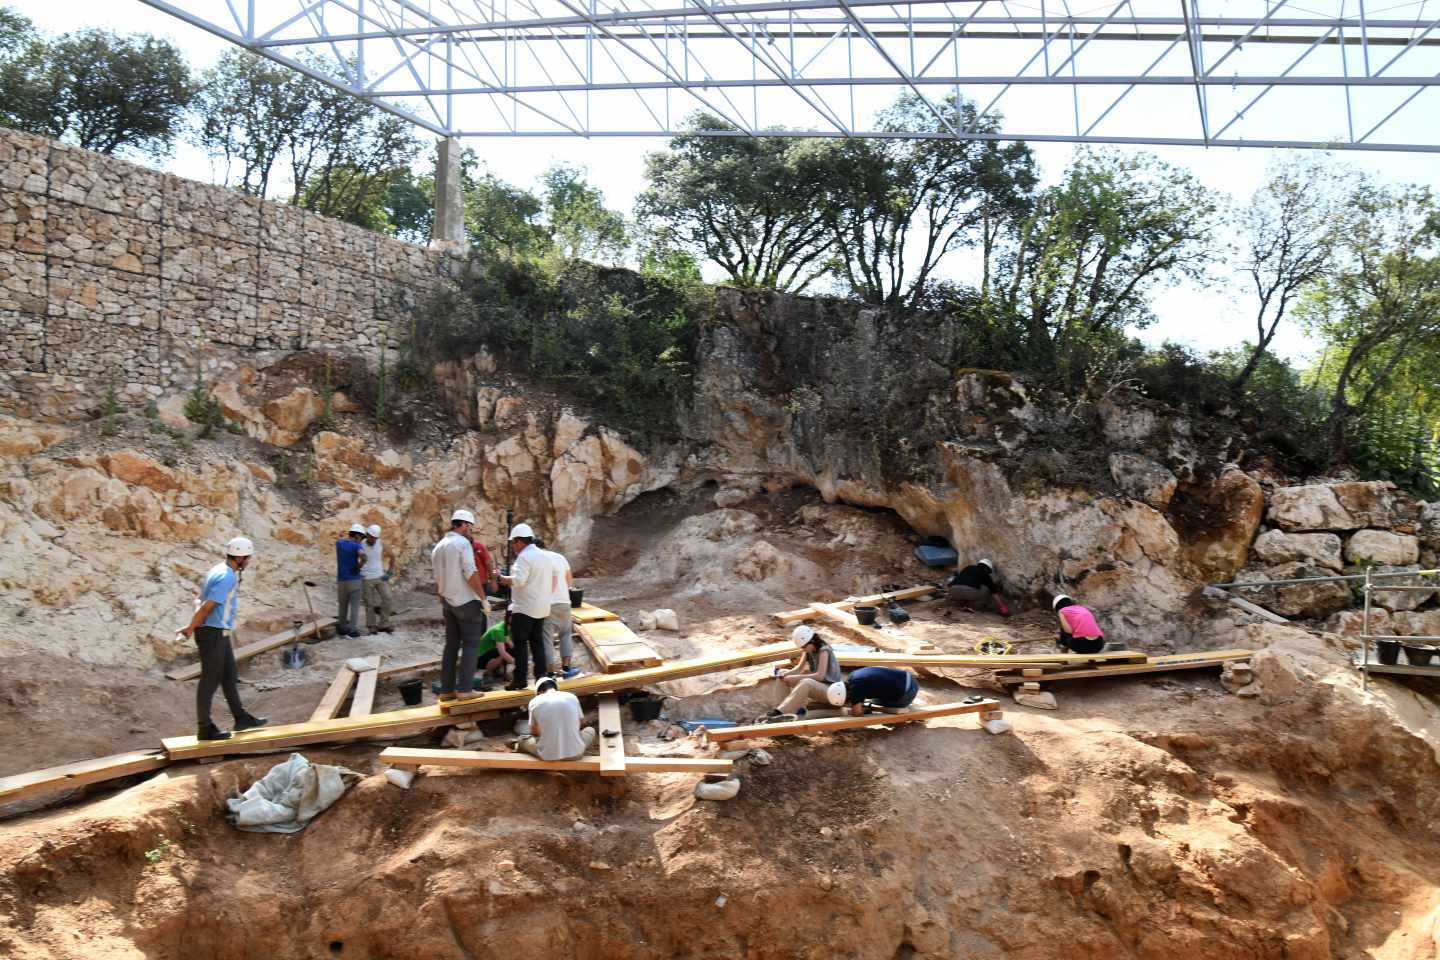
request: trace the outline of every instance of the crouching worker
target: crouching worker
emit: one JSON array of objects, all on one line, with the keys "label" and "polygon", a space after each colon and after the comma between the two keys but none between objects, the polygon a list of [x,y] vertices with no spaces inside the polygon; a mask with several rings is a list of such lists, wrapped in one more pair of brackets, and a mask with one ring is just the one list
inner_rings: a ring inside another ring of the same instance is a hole
[{"label": "crouching worker", "polygon": [[865,667],[854,670],[846,681],[832,683],[827,690],[827,700],[833,706],[846,708],[854,717],[863,715],[867,701],[882,707],[899,708],[909,706],[918,695],[919,685],[915,675],[908,670],[884,667]]},{"label": "crouching worker", "polygon": [[576,759],[583,755],[597,738],[594,727],[581,727],[582,713],[578,699],[574,694],[559,690],[554,678],[546,676],[537,681],[534,695],[529,704],[530,735],[520,738],[515,745],[515,749],[547,761]]},{"label": "crouching worker", "polygon": [[506,668],[514,665],[514,658],[509,648],[511,640],[511,614],[507,608],[503,620],[488,628],[481,637],[477,647],[477,668],[481,673],[482,678],[481,685],[482,689],[490,689],[489,677],[504,678]]},{"label": "crouching worker", "polygon": [[1010,614],[992,560],[982,559],[976,563],[957,571],[947,583],[947,595],[950,600],[969,609],[973,603],[982,606],[992,604],[996,612],[1007,618]]},{"label": "crouching worker", "polygon": [[1061,594],[1053,599],[1052,608],[1057,614],[1059,622],[1059,634],[1057,645],[1061,650],[1081,654],[1099,653],[1105,646],[1104,636],[1095,619],[1093,611],[1076,603],[1071,597]]},{"label": "crouching worker", "polygon": [[810,626],[801,624],[792,633],[792,640],[804,654],[796,666],[787,672],[780,674],[779,679],[791,690],[778,708],[770,711],[766,718],[788,715],[803,716],[809,703],[826,703],[828,686],[842,679],[842,675],[838,659],[829,644]]}]

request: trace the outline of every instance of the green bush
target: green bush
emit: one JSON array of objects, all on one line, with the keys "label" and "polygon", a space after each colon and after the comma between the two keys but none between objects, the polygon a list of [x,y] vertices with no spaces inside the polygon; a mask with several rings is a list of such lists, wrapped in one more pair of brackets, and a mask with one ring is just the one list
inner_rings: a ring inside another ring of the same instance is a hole
[{"label": "green bush", "polygon": [[215,429],[225,427],[225,418],[221,406],[213,397],[210,389],[206,387],[201,370],[197,366],[195,383],[184,407],[184,413],[187,419],[201,427],[200,439],[209,438]]}]

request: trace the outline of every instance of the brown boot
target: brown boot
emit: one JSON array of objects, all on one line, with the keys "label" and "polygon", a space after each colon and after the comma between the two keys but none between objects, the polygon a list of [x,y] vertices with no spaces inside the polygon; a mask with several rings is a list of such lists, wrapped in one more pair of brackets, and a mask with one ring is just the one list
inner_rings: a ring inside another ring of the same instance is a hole
[{"label": "brown boot", "polygon": [[453,692],[443,692],[438,695],[438,700],[443,703],[454,701],[458,699],[457,695]]}]

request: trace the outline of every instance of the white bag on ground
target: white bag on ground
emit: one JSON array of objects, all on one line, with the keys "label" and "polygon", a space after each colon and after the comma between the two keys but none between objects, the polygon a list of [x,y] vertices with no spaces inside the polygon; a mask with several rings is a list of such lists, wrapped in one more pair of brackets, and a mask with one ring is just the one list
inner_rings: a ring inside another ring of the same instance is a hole
[{"label": "white bag on ground", "polygon": [[333,804],[360,775],[346,768],[326,764],[314,765],[297,752],[284,762],[274,767],[263,777],[250,786],[240,797],[226,800],[237,829],[257,832],[291,833],[303,830],[313,818]]}]

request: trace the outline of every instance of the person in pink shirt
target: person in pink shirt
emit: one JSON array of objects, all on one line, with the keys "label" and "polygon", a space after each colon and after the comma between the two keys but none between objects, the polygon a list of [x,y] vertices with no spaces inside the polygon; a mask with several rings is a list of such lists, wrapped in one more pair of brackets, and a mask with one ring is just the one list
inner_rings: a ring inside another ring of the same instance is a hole
[{"label": "person in pink shirt", "polygon": [[1059,621],[1059,636],[1057,644],[1061,650],[1081,654],[1097,653],[1104,649],[1105,643],[1104,636],[1096,621],[1092,610],[1078,604],[1068,595],[1060,594],[1053,599],[1052,608],[1056,613]]}]

